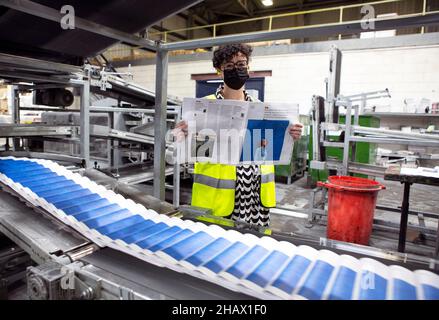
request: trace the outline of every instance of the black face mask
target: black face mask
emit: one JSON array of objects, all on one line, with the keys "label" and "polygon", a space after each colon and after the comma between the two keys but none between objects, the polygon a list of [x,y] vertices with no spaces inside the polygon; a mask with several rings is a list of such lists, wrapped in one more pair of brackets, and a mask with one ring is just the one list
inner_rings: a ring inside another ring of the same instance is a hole
[{"label": "black face mask", "polygon": [[226,85],[232,89],[237,90],[243,87],[246,81],[249,77],[248,71],[247,69],[239,70],[235,68],[231,70],[224,70],[224,81]]}]

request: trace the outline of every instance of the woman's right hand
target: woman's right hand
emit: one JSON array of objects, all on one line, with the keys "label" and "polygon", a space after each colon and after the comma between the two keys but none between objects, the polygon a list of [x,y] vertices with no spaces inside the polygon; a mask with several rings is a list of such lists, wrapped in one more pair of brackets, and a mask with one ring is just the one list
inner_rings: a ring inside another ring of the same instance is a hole
[{"label": "woman's right hand", "polygon": [[187,136],[188,132],[188,126],[187,122],[183,120],[183,121],[178,122],[175,127],[172,131],[173,136],[178,140],[176,141],[182,141]]}]

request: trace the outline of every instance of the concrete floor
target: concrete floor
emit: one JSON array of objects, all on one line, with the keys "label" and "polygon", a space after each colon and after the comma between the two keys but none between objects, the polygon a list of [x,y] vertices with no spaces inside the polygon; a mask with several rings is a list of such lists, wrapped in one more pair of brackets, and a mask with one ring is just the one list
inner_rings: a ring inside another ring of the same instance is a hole
[{"label": "concrete floor", "polygon": [[[438,223],[436,219],[428,218],[424,220],[425,226],[432,230],[428,233],[422,233],[412,228],[419,225],[418,216],[410,215],[407,235],[406,252],[431,257],[433,256]],[[397,251],[400,214],[395,212],[376,210],[374,217],[382,223],[394,223],[392,228],[379,225],[374,227],[369,245],[388,250]],[[311,189],[307,187],[307,180],[306,176],[295,181],[290,186],[283,182],[276,182],[277,201],[278,207],[286,208],[290,210],[308,208]],[[307,227],[307,219],[271,213],[271,229],[275,231],[310,236],[317,238],[326,237],[326,223],[318,220],[311,228]],[[439,196],[435,196],[438,191],[437,187],[421,185],[413,185],[411,189],[410,204],[410,210],[417,211],[439,213]],[[386,186],[386,190],[380,191],[377,204],[389,207],[398,208],[402,204],[403,186],[398,182],[378,180]],[[191,184],[189,180],[183,180],[181,187],[181,204],[190,204],[191,190]],[[172,193],[168,192],[167,200],[172,202]]]}]

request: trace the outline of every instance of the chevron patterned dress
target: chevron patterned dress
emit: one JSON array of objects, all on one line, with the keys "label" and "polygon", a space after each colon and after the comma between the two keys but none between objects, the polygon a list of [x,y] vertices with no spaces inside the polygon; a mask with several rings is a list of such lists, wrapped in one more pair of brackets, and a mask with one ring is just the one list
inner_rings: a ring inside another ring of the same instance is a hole
[{"label": "chevron patterned dress", "polygon": [[[240,165],[236,167],[236,176],[237,174],[235,193],[235,203],[234,210],[230,218],[236,221],[242,221],[257,227],[257,226],[268,227],[270,222],[269,208],[264,207],[261,202],[260,195],[261,178],[259,165]],[[216,99],[224,99],[222,92],[224,86],[220,86],[216,92]],[[253,101],[250,95],[249,95],[244,91],[246,101]]]}]

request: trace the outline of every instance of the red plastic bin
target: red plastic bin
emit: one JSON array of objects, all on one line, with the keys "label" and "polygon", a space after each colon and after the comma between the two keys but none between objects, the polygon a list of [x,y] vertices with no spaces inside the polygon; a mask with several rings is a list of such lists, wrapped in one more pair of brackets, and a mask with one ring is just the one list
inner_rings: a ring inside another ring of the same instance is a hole
[{"label": "red plastic bin", "polygon": [[385,186],[373,180],[362,178],[346,176],[330,176],[327,182],[318,182],[318,185],[328,189],[328,211],[327,238],[342,241],[366,245],[368,245],[372,229],[374,214],[378,192],[386,187]]}]

